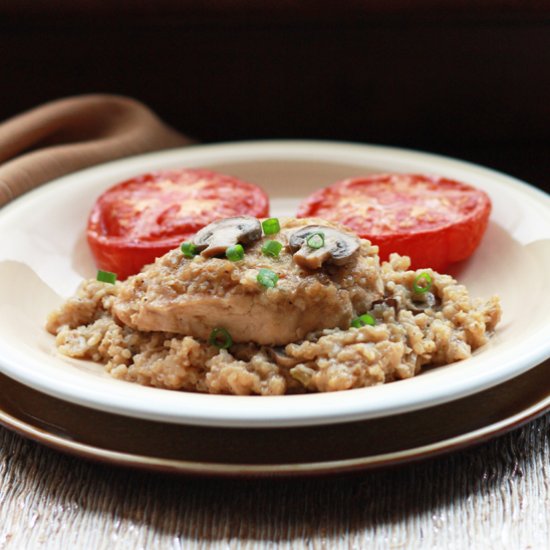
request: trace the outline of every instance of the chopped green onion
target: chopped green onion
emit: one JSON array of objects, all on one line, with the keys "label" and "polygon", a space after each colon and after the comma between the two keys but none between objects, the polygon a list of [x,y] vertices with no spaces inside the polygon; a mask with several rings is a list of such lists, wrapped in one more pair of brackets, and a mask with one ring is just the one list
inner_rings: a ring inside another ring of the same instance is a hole
[{"label": "chopped green onion", "polygon": [[324,238],[324,233],[320,232],[317,232],[312,234],[308,236],[306,241],[308,246],[313,249],[319,249],[323,247],[325,243]]},{"label": "chopped green onion", "polygon": [[116,282],[117,276],[116,274],[108,271],[98,270],[97,273],[97,281],[113,284]]},{"label": "chopped green onion", "polygon": [[236,244],[236,245],[228,247],[226,250],[226,257],[231,261],[238,261],[243,259],[244,257],[244,249],[242,245],[238,244]]},{"label": "chopped green onion", "polygon": [[262,285],[267,288],[272,288],[276,286],[278,281],[279,277],[276,273],[268,269],[262,268],[259,272],[257,276],[257,281]]},{"label": "chopped green onion", "polygon": [[283,246],[280,242],[273,240],[266,241],[261,250],[264,255],[273,257],[278,258],[280,252]]},{"label": "chopped green onion", "polygon": [[233,343],[232,339],[229,333],[226,329],[222,328],[216,328],[212,330],[209,339],[210,344],[222,349],[226,349],[230,347]]},{"label": "chopped green onion", "polygon": [[[413,290],[417,293],[424,293],[429,291],[432,285],[432,278],[428,272],[423,272],[416,276],[413,282]],[[421,286],[420,284],[423,280],[425,281]]]},{"label": "chopped green onion", "polygon": [[185,257],[190,259],[196,256],[198,253],[197,247],[193,243],[187,242],[183,242],[181,245],[180,249],[183,254]]},{"label": "chopped green onion", "polygon": [[278,233],[280,230],[280,226],[278,218],[271,218],[264,220],[262,223],[262,227],[265,235],[269,235]]},{"label": "chopped green onion", "polygon": [[374,318],[374,317],[367,313],[360,316],[356,318],[351,321],[351,326],[355,328],[360,328],[367,325],[371,326],[375,326],[376,322]]}]

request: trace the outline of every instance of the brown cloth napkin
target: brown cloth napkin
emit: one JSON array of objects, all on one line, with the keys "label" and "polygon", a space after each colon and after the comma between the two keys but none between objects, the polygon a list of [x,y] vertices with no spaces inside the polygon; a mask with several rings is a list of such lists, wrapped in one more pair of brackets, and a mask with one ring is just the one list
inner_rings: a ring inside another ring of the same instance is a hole
[{"label": "brown cloth napkin", "polygon": [[55,178],[92,165],[136,154],[191,144],[191,140],[183,136],[165,124],[145,106],[137,101],[127,97],[97,94],[72,97],[51,102],[16,116],[0,124],[0,206],[39,185]]}]

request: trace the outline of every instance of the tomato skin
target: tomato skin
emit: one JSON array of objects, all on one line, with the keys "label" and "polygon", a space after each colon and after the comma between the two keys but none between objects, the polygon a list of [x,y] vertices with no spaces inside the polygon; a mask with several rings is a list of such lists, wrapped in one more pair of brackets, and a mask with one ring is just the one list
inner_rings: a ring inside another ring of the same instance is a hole
[{"label": "tomato skin", "polygon": [[242,215],[269,217],[269,200],[267,194],[259,187],[230,176],[203,169],[175,169],[147,173],[114,185],[105,191],[96,201],[89,216],[87,228],[87,240],[98,268],[116,273],[120,281],[140,271],[142,267],[191,238],[199,229],[220,218]]},{"label": "tomato skin", "polygon": [[451,264],[468,258],[477,248],[486,229],[491,209],[491,201],[486,193],[467,184],[436,176],[417,174],[378,174],[344,180],[312,193],[299,207],[297,217],[316,217],[340,223],[355,231],[358,235],[379,246],[381,259],[386,260],[393,251],[410,257],[412,270],[429,267],[442,272]]}]

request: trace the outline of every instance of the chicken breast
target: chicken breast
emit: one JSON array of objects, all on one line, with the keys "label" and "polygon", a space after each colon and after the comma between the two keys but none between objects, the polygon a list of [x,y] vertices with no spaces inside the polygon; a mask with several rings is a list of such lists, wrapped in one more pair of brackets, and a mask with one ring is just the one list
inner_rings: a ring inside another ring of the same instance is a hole
[{"label": "chicken breast", "polygon": [[[191,259],[186,258],[179,249],[173,250],[122,283],[113,307],[114,314],[122,323],[141,331],[163,331],[188,335],[207,341],[215,328],[222,328],[229,332],[234,342],[254,342],[261,345],[283,345],[301,340],[308,333],[324,329],[337,328],[347,329],[354,317],[370,309],[371,303],[383,297],[384,288],[380,273],[377,249],[365,240],[360,240],[358,250],[343,266],[328,262],[315,269],[308,269],[302,258],[297,262],[289,245],[290,238],[301,228],[315,223],[335,228],[345,233],[349,231],[323,221],[310,219],[281,219],[281,231],[274,235],[264,236],[245,245],[245,254],[243,260],[233,261],[223,258],[198,255]],[[267,288],[257,281],[260,269],[269,269],[280,277],[275,287]],[[278,258],[262,254],[262,248],[267,240],[276,240],[284,244]]]}]

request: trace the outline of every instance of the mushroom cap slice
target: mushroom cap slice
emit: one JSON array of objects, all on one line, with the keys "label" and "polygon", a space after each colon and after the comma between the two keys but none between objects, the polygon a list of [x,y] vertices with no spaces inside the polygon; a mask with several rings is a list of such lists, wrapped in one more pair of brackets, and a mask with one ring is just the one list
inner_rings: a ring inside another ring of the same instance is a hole
[{"label": "mushroom cap slice", "polygon": [[[319,225],[310,225],[302,228],[291,234],[288,244],[291,251],[294,252],[293,258],[296,264],[305,269],[318,269],[325,263],[329,263],[338,265],[342,265],[351,261],[360,248],[360,241],[358,237],[338,230],[332,227]],[[315,234],[322,234],[325,242],[318,248],[311,247],[308,243],[308,238]]]},{"label": "mushroom cap slice", "polygon": [[239,243],[243,244],[247,244],[261,238],[262,234],[262,229],[260,221],[257,218],[249,216],[237,216],[239,217],[224,218],[211,223],[197,232],[193,239],[193,243],[204,257],[213,257],[224,253],[230,247]]},{"label": "mushroom cap slice", "polygon": [[291,368],[295,366],[299,363],[299,360],[292,357],[286,354],[284,347],[278,346],[268,347],[268,354],[275,362],[278,365],[285,368]]}]

